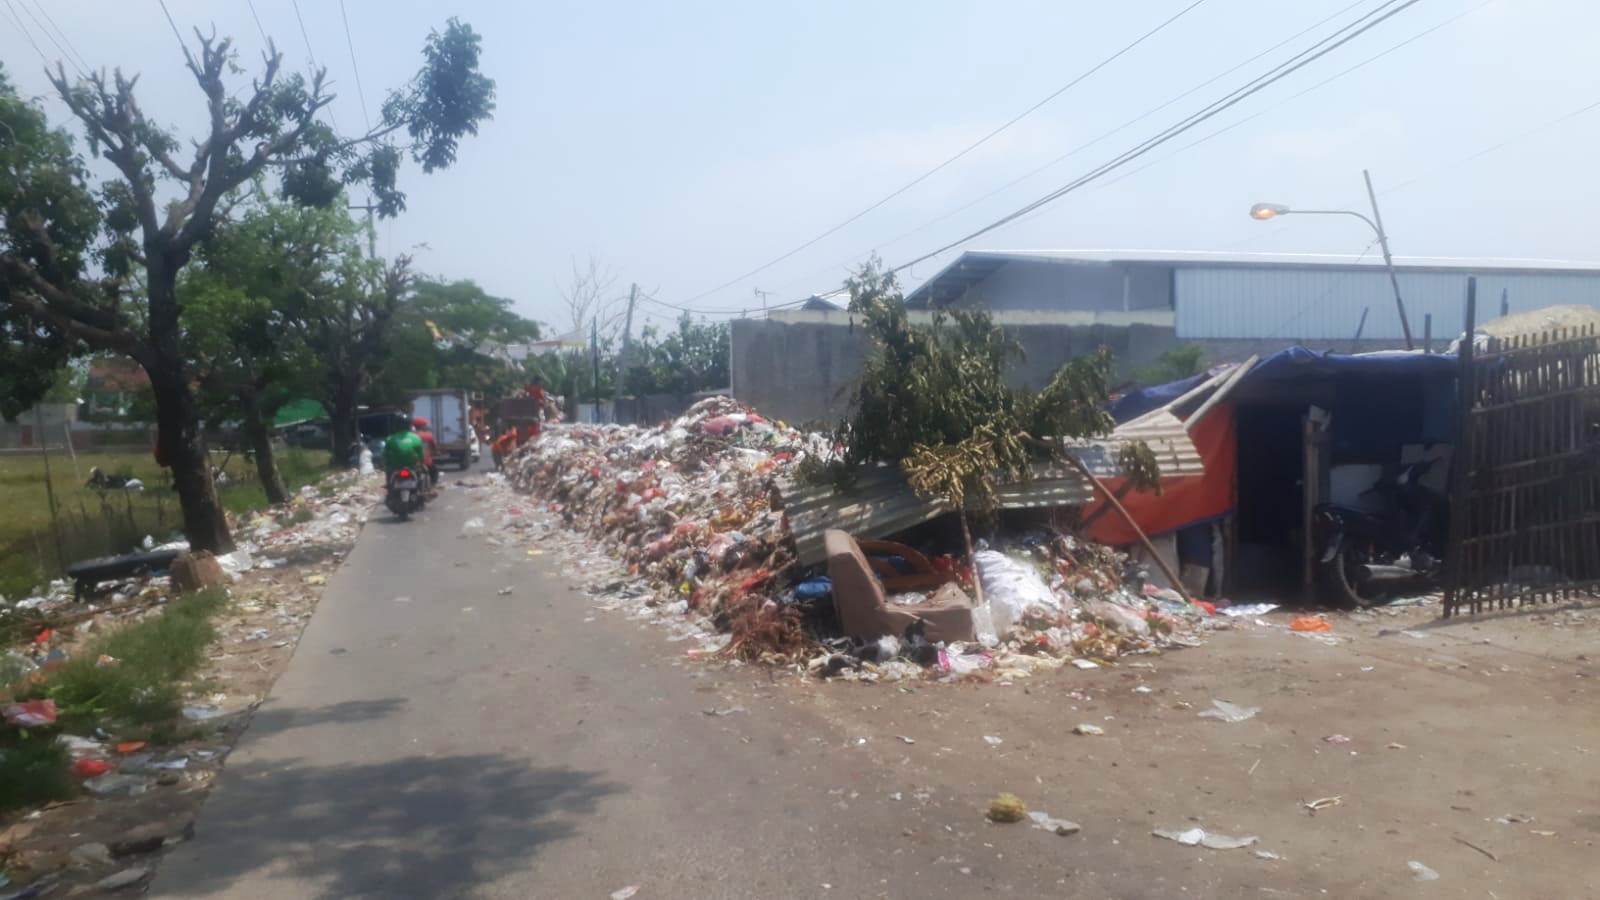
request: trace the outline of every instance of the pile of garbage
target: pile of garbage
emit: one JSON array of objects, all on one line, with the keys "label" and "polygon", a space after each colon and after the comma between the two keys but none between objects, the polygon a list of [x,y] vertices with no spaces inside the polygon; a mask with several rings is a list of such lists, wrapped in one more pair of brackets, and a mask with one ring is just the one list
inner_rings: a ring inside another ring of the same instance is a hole
[{"label": "pile of garbage", "polygon": [[774,478],[807,456],[827,454],[828,440],[766,419],[728,397],[712,397],[695,404],[682,417],[664,427],[555,425],[503,464],[507,476],[515,487],[543,496],[567,527],[589,534],[626,566],[627,574],[658,587],[662,599],[679,611],[712,619],[718,630],[733,633],[729,652],[746,659],[797,654],[813,644],[796,612],[780,601],[790,585],[795,559],[784,518],[771,504]]},{"label": "pile of garbage", "polygon": [[[1210,609],[1203,603],[1192,603],[1174,590],[1150,583],[1150,572],[1113,548],[1053,532],[1033,531],[981,543],[970,565],[958,571],[956,584],[984,599],[974,610],[975,632],[973,641],[953,641],[930,649],[918,640],[886,636],[873,643],[830,641],[807,662],[809,670],[820,675],[871,682],[926,676],[1006,681],[1067,666],[1089,670],[1126,656],[1200,644],[1200,633],[1210,626]],[[897,607],[914,611],[926,598],[915,593],[891,598]]]},{"label": "pile of garbage", "polygon": [[[832,449],[828,437],[792,429],[724,396],[702,401],[665,426],[554,425],[504,463],[506,476],[514,487],[542,498],[564,527],[584,533],[624,567],[623,576],[635,584],[627,593],[651,610],[697,617],[728,636],[723,653],[739,659],[804,664],[816,675],[871,681],[930,676],[1006,678],[1072,663],[1087,668],[1124,655],[1195,643],[1208,611],[1176,592],[1147,583],[1144,571],[1114,549],[1046,531],[1005,538],[946,569],[955,585],[984,600],[973,608],[973,640],[930,643],[916,634],[886,634],[872,641],[838,635],[825,566],[808,569],[797,562],[786,520],[773,498],[778,484],[808,457],[827,459]],[[889,597],[895,608],[916,612],[922,593]]]}]

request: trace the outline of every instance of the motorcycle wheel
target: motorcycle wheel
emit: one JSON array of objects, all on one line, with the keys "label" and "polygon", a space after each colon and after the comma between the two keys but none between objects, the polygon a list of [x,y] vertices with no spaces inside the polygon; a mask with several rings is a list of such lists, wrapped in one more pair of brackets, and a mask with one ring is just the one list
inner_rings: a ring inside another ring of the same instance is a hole
[{"label": "motorcycle wheel", "polygon": [[1365,563],[1364,555],[1354,551],[1347,545],[1342,545],[1333,559],[1325,565],[1324,581],[1331,589],[1335,599],[1347,605],[1362,608],[1372,607],[1385,601],[1388,595],[1380,588],[1361,588],[1357,574],[1360,566]]}]

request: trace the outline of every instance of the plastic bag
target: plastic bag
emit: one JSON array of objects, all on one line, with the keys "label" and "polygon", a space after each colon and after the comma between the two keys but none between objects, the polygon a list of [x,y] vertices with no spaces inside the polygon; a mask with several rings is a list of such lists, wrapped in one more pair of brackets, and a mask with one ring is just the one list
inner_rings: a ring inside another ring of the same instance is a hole
[{"label": "plastic bag", "polygon": [[1296,632],[1325,633],[1333,631],[1332,624],[1327,620],[1318,616],[1305,615],[1295,617],[1290,624],[1290,629]]},{"label": "plastic bag", "polygon": [[1028,609],[1037,607],[1053,611],[1060,610],[1060,602],[1034,569],[1001,553],[986,550],[974,553],[974,561],[996,634],[1001,639],[1008,637],[1021,620]]}]

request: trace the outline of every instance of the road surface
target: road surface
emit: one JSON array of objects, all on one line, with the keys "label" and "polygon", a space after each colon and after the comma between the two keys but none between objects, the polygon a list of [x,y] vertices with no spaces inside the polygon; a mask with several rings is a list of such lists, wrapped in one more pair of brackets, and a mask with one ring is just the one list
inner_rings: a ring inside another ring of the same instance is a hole
[{"label": "road surface", "polygon": [[723,695],[719,674],[677,663],[684,649],[616,616],[598,614],[547,557],[456,536],[474,510],[465,491],[446,488],[439,502],[406,524],[377,513],[328,589],[289,667],[239,743],[199,819],[196,839],[168,855],[151,893],[161,897],[599,897],[639,884],[638,898],[965,895],[972,886],[952,869],[904,854],[901,813],[889,805],[856,803],[849,795],[876,791],[877,767],[865,755],[840,753],[817,740],[828,728],[815,713],[755,706],[723,717],[705,713],[743,702]]},{"label": "road surface", "polygon": [[[155,897],[375,897],[603,898],[637,885],[636,898],[1050,897],[1597,897],[1592,858],[1600,833],[1600,707],[1592,698],[1595,610],[1535,608],[1525,614],[1437,621],[1429,608],[1335,616],[1335,635],[1304,639],[1283,627],[1288,619],[1213,633],[1202,648],[994,684],[857,685],[800,678],[752,666],[723,672],[692,661],[659,628],[596,609],[557,555],[459,533],[485,492],[452,489],[412,523],[376,516],[330,585],[288,668],[240,741],[198,822],[196,839],[169,854],[152,888]],[[1020,794],[1032,808],[1083,824],[1075,837],[984,821],[986,802],[1001,790]],[[1239,851],[1180,846],[1151,831],[1195,828],[1261,840]],[[1198,717],[1216,697],[1262,709],[1239,724]],[[1437,881],[1417,882],[1413,860],[1440,874]],[[1099,738],[1071,734],[1079,722],[1101,726]]]}]

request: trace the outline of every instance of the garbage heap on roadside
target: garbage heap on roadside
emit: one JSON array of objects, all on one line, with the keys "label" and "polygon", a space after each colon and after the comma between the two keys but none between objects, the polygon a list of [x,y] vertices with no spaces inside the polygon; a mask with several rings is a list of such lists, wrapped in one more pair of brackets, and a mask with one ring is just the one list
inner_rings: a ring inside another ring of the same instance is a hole
[{"label": "garbage heap on roadside", "polygon": [[[1143,571],[1114,549],[1048,530],[998,535],[967,560],[958,546],[937,555],[939,589],[884,595],[879,581],[875,599],[849,596],[828,574],[835,563],[800,565],[778,495],[779,486],[807,456],[828,458],[831,439],[768,420],[729,397],[714,397],[700,402],[665,426],[555,425],[504,464],[512,485],[542,499],[567,528],[586,534],[654,591],[645,603],[702,618],[729,637],[724,653],[740,659],[804,665],[816,675],[874,681],[916,677],[1015,677],[1072,663],[1084,669],[1121,656],[1196,643],[1208,611],[1174,591],[1145,584]],[[970,608],[960,616],[959,639],[930,639],[918,623],[924,611],[953,602]],[[841,626],[850,602],[896,611],[876,633]],[[891,551],[871,564],[903,567],[905,559]]]}]

